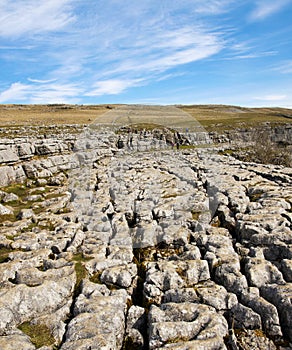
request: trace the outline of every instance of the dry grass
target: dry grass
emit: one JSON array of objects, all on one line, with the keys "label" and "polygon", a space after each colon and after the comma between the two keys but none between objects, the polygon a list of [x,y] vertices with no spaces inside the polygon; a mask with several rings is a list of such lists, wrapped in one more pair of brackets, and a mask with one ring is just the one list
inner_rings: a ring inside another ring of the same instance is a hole
[{"label": "dry grass", "polygon": [[98,117],[110,110],[106,105],[93,106],[65,105],[0,105],[0,126],[40,125],[65,124],[89,124]]},{"label": "dry grass", "polygon": [[292,110],[283,108],[247,108],[234,106],[220,105],[197,105],[193,106],[177,106],[195,118],[204,127],[208,130],[212,130],[225,129],[237,127],[254,127],[268,122],[274,124],[292,123]]},{"label": "dry grass", "polygon": [[[141,112],[137,119],[135,113],[122,116],[126,124],[134,123],[137,121],[140,123],[154,122],[158,124],[164,124],[169,120],[171,126],[178,125],[182,127],[187,127],[194,122],[199,123],[205,128],[209,130],[216,129],[224,129],[232,127],[256,126],[266,122],[277,124],[286,123],[292,123],[292,110],[281,108],[248,108],[232,106],[218,105],[190,105],[186,106],[181,105],[176,106],[178,114],[174,116],[170,110],[174,107],[144,106],[138,106]],[[123,109],[128,106],[116,105],[90,105],[86,106],[82,105],[0,105],[0,126],[27,126],[34,125],[38,126],[43,125],[81,124],[102,123],[111,123],[115,122],[115,117],[118,123],[119,109]],[[134,106],[129,106],[130,110]],[[116,115],[115,110],[118,110]]]}]

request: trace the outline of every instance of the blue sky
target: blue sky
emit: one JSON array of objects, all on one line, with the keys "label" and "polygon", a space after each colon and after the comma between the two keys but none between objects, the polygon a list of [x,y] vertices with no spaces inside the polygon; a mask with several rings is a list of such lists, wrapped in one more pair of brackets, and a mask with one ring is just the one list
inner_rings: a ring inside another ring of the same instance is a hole
[{"label": "blue sky", "polygon": [[67,103],[80,104],[123,103],[162,104],[229,104],[245,106],[275,106],[292,107],[292,0],[208,0],[62,0],[0,0],[0,103]]}]

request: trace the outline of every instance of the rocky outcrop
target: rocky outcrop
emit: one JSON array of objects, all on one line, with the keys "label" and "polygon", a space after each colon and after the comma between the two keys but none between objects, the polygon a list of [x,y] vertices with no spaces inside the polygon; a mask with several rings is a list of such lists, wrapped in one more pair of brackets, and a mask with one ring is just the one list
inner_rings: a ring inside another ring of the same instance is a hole
[{"label": "rocky outcrop", "polygon": [[[164,140],[153,138],[150,132],[143,140],[138,132],[127,145],[128,134],[122,134],[124,148],[117,148],[118,135],[109,129],[89,128],[75,140],[73,151],[70,141],[43,139],[33,143],[10,141],[1,142],[11,149],[1,159],[11,159],[1,165],[2,190],[0,194],[0,347],[4,349],[20,348],[25,349],[51,349],[55,346],[62,350],[89,349],[215,349],[288,349],[292,340],[291,325],[292,197],[291,168],[242,162],[231,157],[218,155],[215,149],[174,148]],[[48,336],[41,340],[27,331],[24,325],[34,329],[43,326],[48,332]]]}]

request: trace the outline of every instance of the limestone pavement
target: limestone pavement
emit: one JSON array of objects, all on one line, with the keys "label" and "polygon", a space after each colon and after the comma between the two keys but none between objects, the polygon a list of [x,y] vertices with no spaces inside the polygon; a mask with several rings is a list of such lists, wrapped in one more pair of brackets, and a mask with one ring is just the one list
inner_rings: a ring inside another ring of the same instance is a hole
[{"label": "limestone pavement", "polygon": [[[198,349],[291,349],[292,335],[291,321],[292,271],[292,187],[291,168],[242,162],[231,157],[219,155],[209,141],[203,137],[196,141],[207,147],[186,147],[177,149],[151,133],[143,135],[136,133],[130,143],[128,134],[120,135],[109,129],[88,129],[78,138],[70,137],[39,139],[26,143],[21,140],[2,140],[0,210],[1,225],[0,240],[0,349],[59,349],[63,350],[88,349],[110,350],[121,349],[173,349],[177,350]],[[41,341],[28,330],[46,329],[48,336]],[[117,143],[119,136],[123,138],[123,147],[119,149]]]}]

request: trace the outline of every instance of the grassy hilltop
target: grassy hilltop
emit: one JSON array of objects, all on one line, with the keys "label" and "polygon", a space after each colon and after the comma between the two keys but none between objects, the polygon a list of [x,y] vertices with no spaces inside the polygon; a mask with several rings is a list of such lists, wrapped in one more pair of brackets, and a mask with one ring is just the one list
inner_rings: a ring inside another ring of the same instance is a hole
[{"label": "grassy hilltop", "polygon": [[[110,105],[77,105],[55,104],[48,105],[0,105],[0,127],[30,125],[49,125],[56,124],[60,125],[65,124],[89,124],[96,120],[105,123],[107,116],[104,114],[121,106],[116,104]],[[189,114],[208,130],[217,129],[223,129],[233,127],[254,127],[267,122],[274,124],[288,123],[292,123],[292,109],[280,108],[248,108],[235,106],[221,105],[176,105],[175,107]]]}]

